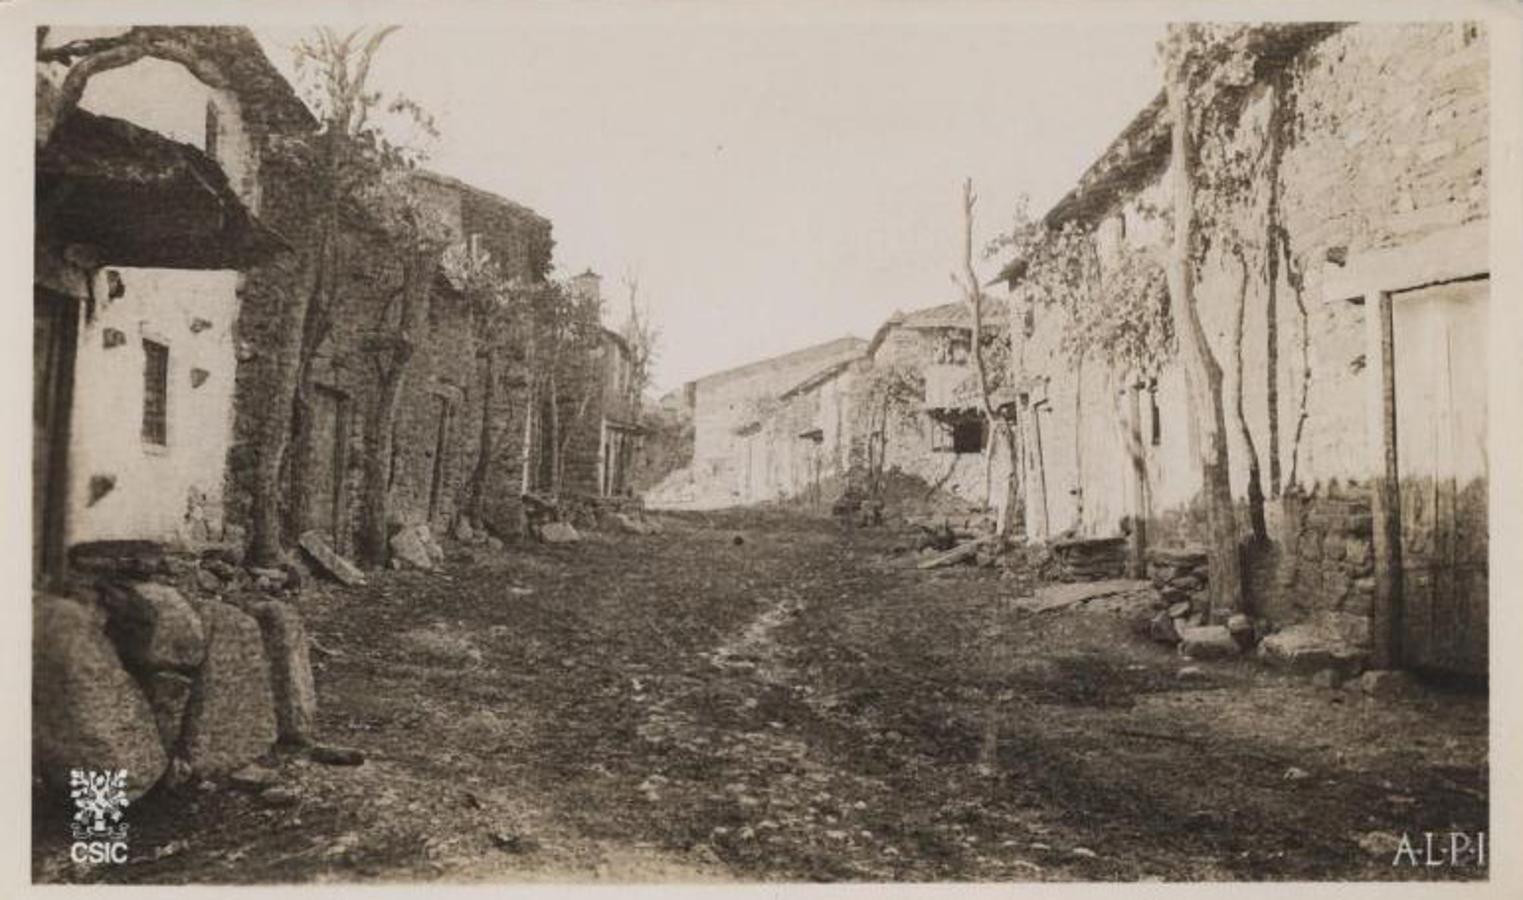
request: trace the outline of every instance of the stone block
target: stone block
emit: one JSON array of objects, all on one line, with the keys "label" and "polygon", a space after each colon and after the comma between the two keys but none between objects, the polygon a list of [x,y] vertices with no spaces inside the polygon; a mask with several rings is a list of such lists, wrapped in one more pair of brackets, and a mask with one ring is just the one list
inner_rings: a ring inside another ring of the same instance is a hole
[{"label": "stone block", "polygon": [[1156,642],[1168,645],[1176,645],[1179,641],[1179,635],[1172,618],[1166,613],[1159,613],[1150,619],[1148,629],[1148,637]]},{"label": "stone block", "polygon": [[33,628],[32,739],[35,770],[56,788],[67,789],[72,768],[123,769],[127,772],[128,797],[135,799],[157,782],[168,764],[153,711],[141,688],[122,665],[116,649],[104,632],[104,618],[95,607],[68,598],[40,595],[33,600]]},{"label": "stone block", "polygon": [[213,776],[235,771],[266,752],[278,737],[269,667],[265,657],[262,631],[256,619],[225,603],[208,600],[201,609],[208,632],[207,654],[191,692],[181,739],[181,753],[199,776]]},{"label": "stone block", "polygon": [[344,584],[352,586],[364,585],[366,581],[364,574],[352,563],[333,550],[327,538],[320,532],[314,530],[303,533],[298,540],[298,544],[325,573]]},{"label": "stone block", "polygon": [[562,522],[547,522],[539,527],[539,535],[541,540],[547,543],[557,544],[562,543],[573,543],[580,540],[580,536],[576,529],[568,523]]},{"label": "stone block", "polygon": [[1240,647],[1227,627],[1219,624],[1184,628],[1180,632],[1179,654],[1187,658],[1196,659],[1216,659],[1234,656],[1240,652]]},{"label": "stone block", "polygon": [[1265,637],[1259,644],[1259,653],[1267,662],[1298,672],[1310,674],[1325,668],[1335,668],[1349,673],[1361,669],[1365,658],[1365,650],[1343,641],[1337,633],[1322,623],[1308,622],[1289,626]]},{"label": "stone block", "polygon": [[206,651],[206,634],[200,616],[192,605],[173,587],[153,582],[102,585],[101,598],[109,613],[108,632],[128,665],[143,671],[166,669],[192,670],[201,664]]},{"label": "stone block", "polygon": [[406,566],[423,571],[431,571],[436,563],[419,531],[419,526],[405,527],[392,536],[389,542],[392,559],[397,560]]},{"label": "stone block", "polygon": [[270,667],[272,691],[279,739],[290,743],[305,744],[316,738],[317,695],[310,660],[309,644],[302,619],[296,609],[287,602],[271,601],[255,605],[251,610],[261,627],[266,657]]}]

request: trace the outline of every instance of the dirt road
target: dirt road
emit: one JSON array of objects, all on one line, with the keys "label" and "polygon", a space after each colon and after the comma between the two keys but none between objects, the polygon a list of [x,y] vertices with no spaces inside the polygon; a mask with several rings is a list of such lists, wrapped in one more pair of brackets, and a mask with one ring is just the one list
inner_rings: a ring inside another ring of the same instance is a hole
[{"label": "dirt road", "polygon": [[66,811],[39,800],[34,812],[34,873],[39,879],[178,883],[386,880],[1164,880],[1479,877],[1477,869],[1392,867],[1401,833],[1484,830],[1487,821],[1486,698],[1438,691],[1385,701],[1266,670],[1252,661],[1201,664],[1193,677],[1180,677],[1181,660],[1135,633],[1126,608],[1025,613],[1008,603],[1017,583],[984,568],[917,571],[892,551],[901,540],[883,529],[843,530],[832,521],[755,513],[671,518],[660,536],[590,536],[579,545],[522,547],[451,561],[444,574],[388,573],[363,589],[321,588],[302,602],[315,637],[324,740],[364,750],[361,767],[322,766],[293,751],[276,754],[283,781],[275,794],[200,787],[146,799],[131,810],[133,863],[85,870],[67,864]]}]

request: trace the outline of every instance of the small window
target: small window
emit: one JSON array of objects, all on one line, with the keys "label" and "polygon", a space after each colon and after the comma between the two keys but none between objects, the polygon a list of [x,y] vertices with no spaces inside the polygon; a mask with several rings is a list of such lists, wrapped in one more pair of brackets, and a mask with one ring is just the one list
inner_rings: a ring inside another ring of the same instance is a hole
[{"label": "small window", "polygon": [[167,446],[167,411],[168,387],[169,350],[166,345],[145,339],[143,343],[145,360],[142,429],[142,438],[145,443],[157,446]]},{"label": "small window", "polygon": [[219,115],[214,102],[209,100],[206,105],[205,124],[204,147],[206,155],[212,159],[217,160],[217,155],[220,125]]}]

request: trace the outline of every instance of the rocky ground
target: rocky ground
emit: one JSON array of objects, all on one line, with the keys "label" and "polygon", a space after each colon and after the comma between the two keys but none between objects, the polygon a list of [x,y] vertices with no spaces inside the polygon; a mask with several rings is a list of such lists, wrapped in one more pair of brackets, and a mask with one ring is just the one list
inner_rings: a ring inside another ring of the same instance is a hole
[{"label": "rocky ground", "polygon": [[324,585],[303,593],[302,610],[314,639],[322,740],[362,751],[363,765],[331,765],[285,749],[268,758],[278,783],[160,788],[130,808],[132,862],[122,866],[76,867],[68,862],[68,798],[34,797],[34,877],[41,881],[186,882],[336,882],[394,880],[1167,880],[1481,877],[1484,869],[1392,867],[1401,833],[1485,830],[1488,814],[1486,697],[1428,687],[1380,699],[1239,659],[1187,663],[1141,634],[1149,613],[1145,591],[1050,607],[1013,602],[1023,581],[992,567],[964,566],[920,571],[891,528],[844,529],[836,522],[774,513],[669,516],[662,535],[587,535],[579,544],[456,550],[442,573],[386,572],[361,589]]}]

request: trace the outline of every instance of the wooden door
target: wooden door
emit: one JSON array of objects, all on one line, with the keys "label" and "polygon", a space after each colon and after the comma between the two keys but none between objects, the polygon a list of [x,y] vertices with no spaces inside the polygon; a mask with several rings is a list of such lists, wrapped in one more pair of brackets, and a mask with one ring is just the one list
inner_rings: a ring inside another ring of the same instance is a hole
[{"label": "wooden door", "polygon": [[1402,653],[1410,667],[1484,676],[1487,667],[1488,531],[1487,488],[1487,279],[1478,279],[1393,294],[1391,304],[1402,569]]},{"label": "wooden door", "polygon": [[40,288],[34,290],[34,356],[32,460],[32,568],[34,585],[42,585],[61,573],[63,559],[64,513],[66,501],[66,467],[73,374],[77,335],[77,301]]}]

